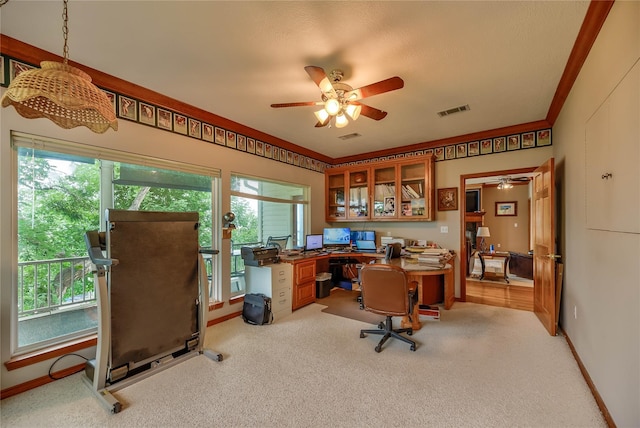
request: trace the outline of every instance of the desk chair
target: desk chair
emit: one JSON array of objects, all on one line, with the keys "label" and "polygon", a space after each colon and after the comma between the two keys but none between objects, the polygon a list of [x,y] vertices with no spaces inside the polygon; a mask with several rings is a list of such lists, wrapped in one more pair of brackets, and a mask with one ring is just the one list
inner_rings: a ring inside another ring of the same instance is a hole
[{"label": "desk chair", "polygon": [[411,345],[410,350],[415,351],[417,343],[399,334],[404,333],[411,336],[413,332],[412,328],[392,329],[392,316],[409,316],[417,298],[417,282],[413,281],[409,282],[405,271],[401,268],[396,266],[380,264],[366,264],[361,270],[361,286],[362,300],[365,310],[386,316],[386,322],[381,322],[376,330],[361,330],[360,337],[364,338],[366,334],[373,334],[384,335],[375,348],[375,352],[381,352],[383,344],[391,337],[399,339]]},{"label": "desk chair", "polygon": [[288,235],[284,236],[269,236],[266,243],[265,247],[274,247],[278,248],[279,253],[280,252],[287,248],[288,241],[291,236],[292,235]]}]

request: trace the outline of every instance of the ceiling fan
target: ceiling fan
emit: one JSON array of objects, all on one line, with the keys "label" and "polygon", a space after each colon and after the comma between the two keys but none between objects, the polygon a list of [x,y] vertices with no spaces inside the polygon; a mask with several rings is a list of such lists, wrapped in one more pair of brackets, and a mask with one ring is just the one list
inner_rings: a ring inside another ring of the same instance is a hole
[{"label": "ceiling fan", "polygon": [[514,177],[507,176],[505,177],[501,177],[496,181],[491,182],[487,182],[487,184],[497,183],[497,189],[501,190],[504,189],[508,189],[513,188],[514,183],[528,183],[532,179],[526,176]]},{"label": "ceiling fan", "polygon": [[397,76],[355,89],[345,83],[341,82],[344,73],[340,70],[333,70],[327,75],[323,68],[315,66],[306,66],[305,70],[321,91],[321,101],[282,103],[271,104],[272,108],[308,106],[324,106],[321,110],[314,112],[318,120],[315,127],[323,127],[327,125],[335,118],[335,127],[342,128],[348,124],[347,115],[354,121],[361,115],[377,120],[381,120],[386,116],[387,112],[362,104],[359,100],[390,91],[401,89],[404,85],[404,81]]}]

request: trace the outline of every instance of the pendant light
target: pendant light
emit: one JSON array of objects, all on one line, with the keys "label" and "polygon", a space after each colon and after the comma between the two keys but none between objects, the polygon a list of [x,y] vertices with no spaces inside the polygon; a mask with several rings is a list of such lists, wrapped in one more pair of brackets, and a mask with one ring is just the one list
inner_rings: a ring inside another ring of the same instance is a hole
[{"label": "pendant light", "polygon": [[40,63],[41,68],[24,71],[13,80],[1,100],[2,107],[13,105],[18,113],[22,116],[29,119],[40,118],[48,118],[62,128],[68,129],[80,126],[84,126],[97,133],[103,133],[112,128],[117,131],[117,121],[112,103],[104,92],[91,83],[91,77],[83,71],[68,64],[68,27],[67,0],[63,0],[63,33],[64,39],[63,62],[44,61]]}]

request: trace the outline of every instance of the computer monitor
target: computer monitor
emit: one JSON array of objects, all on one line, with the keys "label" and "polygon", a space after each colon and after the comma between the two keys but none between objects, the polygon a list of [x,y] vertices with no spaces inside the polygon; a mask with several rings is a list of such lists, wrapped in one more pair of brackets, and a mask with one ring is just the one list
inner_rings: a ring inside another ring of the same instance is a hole
[{"label": "computer monitor", "polygon": [[352,243],[356,243],[356,241],[375,241],[376,239],[375,235],[375,231],[371,230],[365,230],[357,231],[352,229],[351,232],[351,241]]},{"label": "computer monitor", "polygon": [[323,247],[323,235],[319,234],[310,234],[305,236],[305,246],[304,250],[307,251],[321,250]]},{"label": "computer monitor", "polygon": [[350,228],[347,227],[343,228],[324,228],[323,233],[323,245],[331,247],[344,246],[349,246],[351,241],[351,232]]}]

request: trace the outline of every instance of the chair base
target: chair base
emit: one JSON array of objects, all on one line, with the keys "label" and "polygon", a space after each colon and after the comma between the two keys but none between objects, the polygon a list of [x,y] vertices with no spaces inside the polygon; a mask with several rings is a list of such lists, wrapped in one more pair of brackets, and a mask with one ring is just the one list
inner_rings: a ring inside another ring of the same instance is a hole
[{"label": "chair base", "polygon": [[416,342],[399,334],[401,333],[407,333],[407,335],[411,336],[413,332],[413,328],[406,328],[392,329],[392,317],[387,315],[386,322],[380,322],[377,330],[371,329],[362,329],[359,337],[364,338],[366,334],[372,334],[383,335],[383,337],[375,348],[375,352],[381,352],[383,344],[391,337],[401,340],[411,345],[409,350],[414,351],[416,350]]}]

